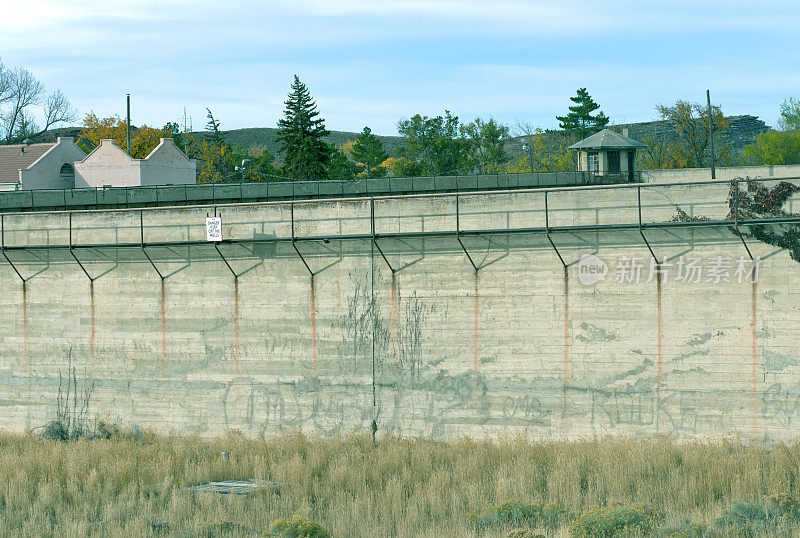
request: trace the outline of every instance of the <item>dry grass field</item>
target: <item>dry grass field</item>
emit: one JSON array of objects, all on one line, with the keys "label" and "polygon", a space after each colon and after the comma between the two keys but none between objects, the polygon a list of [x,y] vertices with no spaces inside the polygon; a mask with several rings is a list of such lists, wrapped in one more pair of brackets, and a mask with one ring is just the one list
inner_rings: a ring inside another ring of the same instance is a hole
[{"label": "dry grass field", "polygon": [[[9,536],[262,536],[276,519],[302,515],[318,523],[334,536],[571,536],[655,535],[659,536],[800,535],[800,480],[800,445],[750,446],[731,441],[675,443],[666,438],[643,440],[612,438],[587,441],[532,444],[523,440],[434,442],[383,437],[375,447],[369,435],[319,439],[296,434],[274,439],[250,439],[237,435],[211,440],[175,436],[115,435],[108,439],[65,441],[44,440],[38,435],[0,435],[0,533]],[[241,496],[192,491],[189,487],[212,481],[253,478],[271,480],[277,486]],[[296,535],[288,524],[284,536]]]}]

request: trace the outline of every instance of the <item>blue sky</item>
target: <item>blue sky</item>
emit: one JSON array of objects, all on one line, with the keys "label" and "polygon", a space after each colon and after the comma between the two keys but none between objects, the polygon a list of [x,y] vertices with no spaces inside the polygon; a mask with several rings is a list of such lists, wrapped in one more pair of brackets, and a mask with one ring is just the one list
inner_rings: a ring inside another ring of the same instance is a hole
[{"label": "blue sky", "polygon": [[800,97],[800,4],[795,1],[591,1],[355,0],[237,1],[131,0],[125,1],[3,0],[4,17],[0,22],[0,58],[5,65],[29,68],[50,89],[60,88],[82,114],[125,115],[125,93],[132,93],[132,123],[159,125],[182,118],[185,106],[196,130],[205,126],[205,106],[210,107],[225,128],[275,126],[295,72],[309,87],[330,130],[359,131],[366,124],[379,134],[396,134],[397,120],[417,114],[438,115],[448,108],[463,121],[492,117],[514,128],[519,122],[554,129],[578,87],[586,87],[614,123],[654,120],[656,103],[672,104],[678,99],[704,102],[706,87],[726,114],[754,114],[774,126],[780,102],[791,96]]}]

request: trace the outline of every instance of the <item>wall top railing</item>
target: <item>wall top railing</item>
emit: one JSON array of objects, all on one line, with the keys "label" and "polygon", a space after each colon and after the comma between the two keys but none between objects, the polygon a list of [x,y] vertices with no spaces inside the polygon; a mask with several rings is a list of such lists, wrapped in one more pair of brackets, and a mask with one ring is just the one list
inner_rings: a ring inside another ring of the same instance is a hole
[{"label": "wall top railing", "polygon": [[[0,212],[124,208],[297,200],[328,198],[349,198],[388,195],[429,194],[460,192],[616,184],[629,181],[629,174],[597,176],[589,172],[553,172],[549,173],[511,173],[482,175],[381,178],[350,180],[334,180],[204,184],[47,190],[28,190],[0,192]],[[641,172],[636,172],[633,178],[636,183],[641,182]]]},{"label": "wall top railing", "polygon": [[[155,264],[147,248],[209,245],[207,234],[208,216],[221,217],[225,238],[211,244],[235,276],[237,276],[219,245],[242,245],[249,252],[281,242],[290,243],[312,275],[313,271],[296,242],[329,242],[333,240],[370,240],[394,273],[394,269],[377,240],[454,236],[477,273],[483,264],[471,255],[461,237],[517,234],[536,235],[547,240],[566,269],[569,264],[552,238],[556,235],[578,237],[582,232],[601,232],[640,238],[658,264],[662,262],[650,232],[661,230],[678,241],[681,229],[722,228],[733,232],[732,237],[739,237],[751,260],[755,258],[744,237],[756,235],[764,224],[800,224],[800,216],[793,207],[799,203],[800,182],[795,181],[790,188],[781,187],[763,196],[766,191],[742,182],[753,182],[767,188],[791,178],[777,179],[520,189],[383,196],[372,195],[350,198],[311,199],[221,204],[199,204],[192,207],[154,207],[0,213],[0,254],[24,283],[28,279],[10,253],[25,251],[34,256],[25,263],[42,261],[33,251],[66,249],[90,280],[94,280],[75,251],[121,248],[139,248],[162,279],[166,278]],[[783,248],[783,242],[765,241]]]},{"label": "wall top railing", "polygon": [[460,234],[527,233],[592,230],[637,230],[681,227],[730,226],[800,222],[795,207],[800,201],[796,195],[787,198],[781,211],[758,214],[746,210],[750,203],[744,181],[770,185],[793,179],[794,192],[800,191],[799,178],[784,178],[662,184],[641,184],[505,190],[344,198],[197,205],[193,207],[154,207],[0,213],[0,250],[129,246],[147,246],[206,243],[204,217],[225,213],[227,235],[224,242],[256,243],[260,242],[365,238]]}]

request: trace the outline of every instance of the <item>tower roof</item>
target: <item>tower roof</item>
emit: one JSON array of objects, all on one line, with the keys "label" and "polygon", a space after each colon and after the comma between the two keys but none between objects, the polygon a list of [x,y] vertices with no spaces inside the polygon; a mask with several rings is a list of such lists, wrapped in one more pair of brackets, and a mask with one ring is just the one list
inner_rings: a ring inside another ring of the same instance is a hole
[{"label": "tower roof", "polygon": [[646,148],[645,144],[631,138],[622,135],[609,129],[604,129],[570,146],[569,149],[625,149]]}]

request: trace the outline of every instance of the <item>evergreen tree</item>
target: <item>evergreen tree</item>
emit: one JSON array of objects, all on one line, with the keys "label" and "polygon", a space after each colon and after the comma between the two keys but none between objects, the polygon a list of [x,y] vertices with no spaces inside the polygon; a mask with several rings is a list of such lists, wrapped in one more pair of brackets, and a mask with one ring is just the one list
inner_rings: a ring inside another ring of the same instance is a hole
[{"label": "evergreen tree", "polygon": [[334,147],[332,149],[331,158],[328,167],[328,174],[330,179],[343,180],[347,180],[354,179],[358,171],[357,165],[348,159],[346,155],[339,149]]},{"label": "evergreen tree", "polygon": [[609,118],[601,111],[594,115],[591,114],[601,106],[592,99],[586,88],[578,88],[576,97],[570,97],[570,99],[575,105],[569,107],[569,113],[565,116],[558,116],[555,118],[559,120],[559,127],[564,130],[567,134],[580,139],[584,138],[605,128],[609,122]]},{"label": "evergreen tree", "polygon": [[209,108],[207,108],[207,115],[208,121],[205,129],[207,133],[204,138],[214,145],[221,145],[225,143],[224,139],[219,128],[220,122],[214,118],[213,114]]},{"label": "evergreen tree", "polygon": [[287,176],[298,179],[323,179],[328,177],[328,168],[331,158],[332,148],[322,139],[331,133],[325,129],[324,120],[318,117],[317,107],[305,85],[295,75],[284,113],[284,118],[278,121],[278,129],[277,139],[284,156],[284,172]]},{"label": "evergreen tree", "polygon": [[377,166],[384,161],[387,157],[381,141],[372,133],[370,127],[364,127],[363,131],[357,138],[352,148],[351,153],[352,157],[356,162],[364,165],[366,171],[367,177],[372,177],[371,172]]},{"label": "evergreen tree", "polygon": [[198,183],[210,183],[234,181],[238,178],[234,173],[235,163],[231,148],[225,141],[219,128],[220,122],[214,118],[213,113],[207,108],[208,122],[205,129],[206,133],[201,140],[199,146],[192,156],[198,159]]}]

